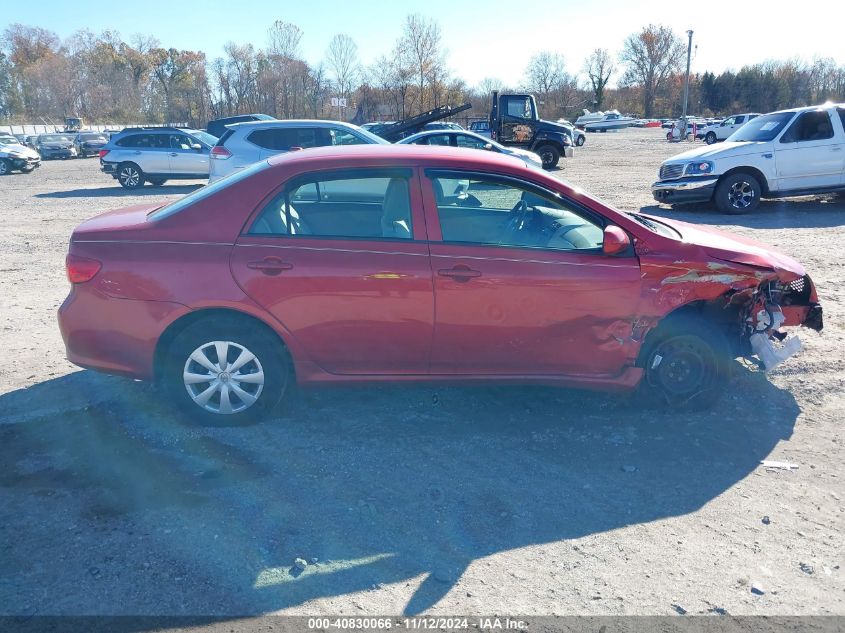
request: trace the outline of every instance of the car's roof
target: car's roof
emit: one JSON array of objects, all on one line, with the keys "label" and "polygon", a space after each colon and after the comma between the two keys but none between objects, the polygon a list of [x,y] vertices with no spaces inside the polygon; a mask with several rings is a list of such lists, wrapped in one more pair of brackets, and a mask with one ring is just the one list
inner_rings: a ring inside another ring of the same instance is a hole
[{"label": "car's roof", "polygon": [[495,170],[503,168],[509,171],[515,168],[526,170],[524,161],[512,156],[495,152],[485,152],[474,149],[410,144],[358,144],[358,145],[318,147],[300,151],[283,153],[267,159],[271,166],[289,165],[294,162],[300,163],[313,163],[316,168],[329,168],[334,164],[347,168],[355,166],[379,165],[388,165],[393,163],[397,165],[453,168],[488,169]]},{"label": "car's roof", "polygon": [[235,123],[225,126],[231,130],[249,129],[258,127],[344,127],[357,130],[358,126],[344,122],[331,120],[305,119],[289,119],[285,120],[268,120],[248,121]]},{"label": "car's roof", "polygon": [[845,102],[841,103],[835,103],[828,102],[818,105],[801,107],[779,110],[768,114],[783,113],[793,113],[800,112],[817,110],[825,108],[832,108],[834,107],[845,108]]}]

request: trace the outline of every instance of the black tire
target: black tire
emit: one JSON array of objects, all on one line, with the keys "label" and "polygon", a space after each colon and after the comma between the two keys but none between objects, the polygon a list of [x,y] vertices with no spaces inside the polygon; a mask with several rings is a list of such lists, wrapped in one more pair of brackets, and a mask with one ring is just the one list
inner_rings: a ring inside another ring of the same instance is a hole
[{"label": "black tire", "polygon": [[143,172],[137,164],[130,162],[119,163],[117,170],[117,180],[124,188],[132,190],[142,187],[145,181],[145,177]]},{"label": "black tire", "polygon": [[639,365],[645,369],[639,391],[642,398],[646,403],[681,409],[702,409],[711,407],[722,394],[730,373],[731,352],[729,344],[723,332],[709,322],[696,315],[670,315],[648,336],[641,351]]},{"label": "black tire", "polygon": [[545,169],[551,169],[558,165],[560,154],[557,148],[553,145],[549,144],[545,144],[536,149],[536,153],[541,157],[542,163],[542,167]]},{"label": "black tire", "polygon": [[578,135],[576,139],[576,145],[579,147],[583,146],[586,140],[585,135]]},{"label": "black tire", "polygon": [[26,174],[30,174],[34,172],[36,168],[37,167],[31,166],[33,167],[25,167],[21,169],[21,173]]},{"label": "black tire", "polygon": [[167,182],[166,178],[156,177],[148,177],[147,180],[152,186],[156,186],[157,187],[161,186]]},{"label": "black tire", "polygon": [[11,167],[11,163],[5,159],[0,158],[0,176],[6,175],[10,174],[12,170]]},{"label": "black tire", "polygon": [[717,142],[717,138],[714,132],[710,131],[705,135],[704,139],[706,144],[711,145],[716,143]]},{"label": "black tire", "polygon": [[[224,316],[203,318],[177,335],[166,350],[161,375],[161,386],[173,402],[188,416],[206,424],[231,425],[250,423],[267,418],[278,405],[294,378],[292,364],[286,349],[275,334],[268,327],[246,318]],[[196,362],[194,354],[201,350],[207,361],[219,363],[215,342],[223,342],[228,350],[227,364],[214,380],[200,380],[192,384],[186,384],[185,373],[215,377],[211,369]],[[227,373],[244,349],[255,357],[231,373]],[[204,406],[193,399],[210,388],[212,393]],[[260,373],[263,378],[260,388],[256,380],[235,381],[236,376],[256,376]],[[220,384],[224,384],[232,413],[226,413]],[[240,398],[235,388],[257,398],[252,402],[245,396]]]},{"label": "black tire", "polygon": [[723,213],[737,215],[753,211],[760,202],[761,186],[756,177],[746,172],[737,172],[722,178],[717,187],[714,198],[717,206]]}]

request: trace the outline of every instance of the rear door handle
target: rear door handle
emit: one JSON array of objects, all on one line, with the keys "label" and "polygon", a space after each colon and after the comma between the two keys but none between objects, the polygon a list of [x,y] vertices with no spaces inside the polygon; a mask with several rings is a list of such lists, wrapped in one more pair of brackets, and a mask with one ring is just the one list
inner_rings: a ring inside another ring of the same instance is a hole
[{"label": "rear door handle", "polygon": [[450,269],[441,269],[437,271],[439,276],[449,277],[459,282],[466,282],[473,278],[476,278],[482,276],[481,271],[470,269],[469,267],[462,265],[457,265]]},{"label": "rear door handle", "polygon": [[171,157],[175,157],[178,156],[178,153],[174,152],[171,152],[170,155]]},{"label": "rear door handle", "polygon": [[264,260],[248,262],[247,267],[251,269],[258,270],[267,275],[277,275],[286,270],[289,270],[293,268],[292,264],[285,262],[278,258],[270,256],[272,257],[265,257]]}]

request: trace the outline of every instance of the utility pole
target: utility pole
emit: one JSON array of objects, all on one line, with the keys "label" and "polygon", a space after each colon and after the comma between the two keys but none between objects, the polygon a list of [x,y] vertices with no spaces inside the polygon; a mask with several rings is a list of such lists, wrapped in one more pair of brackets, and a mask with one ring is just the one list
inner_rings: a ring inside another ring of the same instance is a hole
[{"label": "utility pole", "polygon": [[691,58],[692,42],[693,30],[687,30],[688,40],[688,51],[686,72],[683,95],[682,118],[682,123],[681,138],[686,140],[687,136],[687,109],[689,89],[689,81]]}]

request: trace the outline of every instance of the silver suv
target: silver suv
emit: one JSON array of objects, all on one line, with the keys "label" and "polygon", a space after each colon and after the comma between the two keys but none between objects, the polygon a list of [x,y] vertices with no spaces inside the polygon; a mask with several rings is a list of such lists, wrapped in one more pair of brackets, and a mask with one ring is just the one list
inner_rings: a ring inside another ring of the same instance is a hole
[{"label": "silver suv", "polygon": [[389,142],[357,126],[337,121],[313,120],[286,120],[284,121],[257,121],[238,123],[226,126],[227,130],[212,149],[210,156],[211,160],[209,183],[224,177],[256,162],[284,152],[322,146],[368,144],[389,144]]},{"label": "silver suv", "polygon": [[209,174],[209,152],[217,139],[205,132],[191,129],[164,127],[142,127],[138,128],[127,128],[111,139],[99,152],[102,171],[113,176],[124,188],[131,189],[142,187],[145,181],[159,187],[169,179],[206,179]]}]

